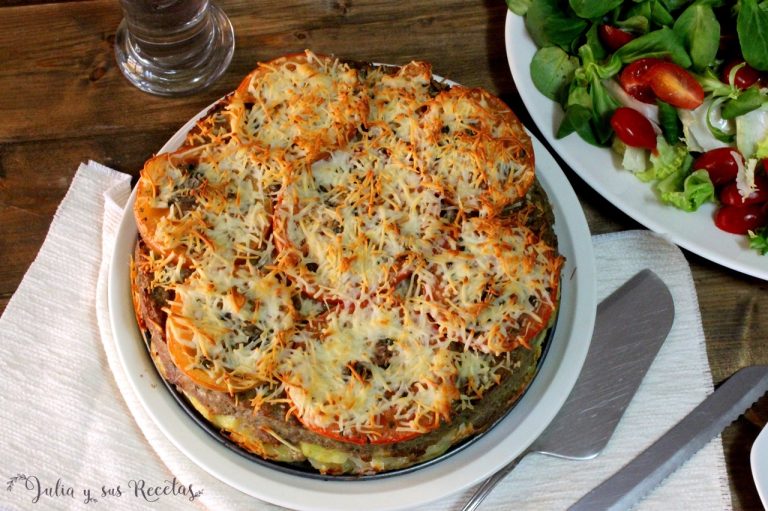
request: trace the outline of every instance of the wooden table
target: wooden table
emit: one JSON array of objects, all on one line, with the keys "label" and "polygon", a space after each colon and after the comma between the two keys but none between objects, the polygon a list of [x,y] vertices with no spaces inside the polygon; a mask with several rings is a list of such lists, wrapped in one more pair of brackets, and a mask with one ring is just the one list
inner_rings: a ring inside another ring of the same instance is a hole
[{"label": "wooden table", "polygon": [[[237,46],[232,65],[208,91],[179,99],[152,97],[130,86],[115,66],[113,51],[114,34],[121,17],[118,0],[5,0],[0,9],[0,313],[7,303],[44,240],[51,219],[79,163],[92,159],[136,176],[143,163],[193,114],[236,86],[242,77],[260,61],[305,48],[354,59],[401,64],[415,59],[431,61],[434,71],[466,85],[485,87],[509,102],[532,131],[537,132],[515,90],[504,52],[504,21],[507,8],[502,0],[426,0],[419,2],[395,2],[384,0],[289,1],[275,0],[218,0],[218,4],[229,14],[235,28]],[[742,366],[768,363],[768,284],[721,267],[687,252],[696,285],[714,380],[717,384]],[[768,403],[762,402],[749,420],[740,419],[722,435],[735,509],[761,509],[747,463],[749,450],[760,428],[755,424],[768,415]],[[602,198],[561,162],[580,198],[593,234],[642,228]]]}]

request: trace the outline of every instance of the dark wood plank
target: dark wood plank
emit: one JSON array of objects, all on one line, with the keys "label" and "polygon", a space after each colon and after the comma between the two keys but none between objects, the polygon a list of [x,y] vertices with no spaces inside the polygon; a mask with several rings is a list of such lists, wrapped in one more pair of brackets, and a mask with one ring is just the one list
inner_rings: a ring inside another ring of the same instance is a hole
[{"label": "dark wood plank", "polygon": [[[74,133],[85,136],[177,126],[212,101],[235,87],[246,73],[260,61],[271,59],[281,54],[306,48],[354,59],[399,63],[418,58],[433,61],[435,72],[471,86],[484,86],[495,92],[512,88],[503,47],[504,4],[500,3],[487,11],[481,3],[450,1],[435,11],[434,6],[414,3],[411,8],[394,11],[390,2],[360,2],[346,8],[340,3],[295,2],[288,17],[283,1],[259,2],[257,9],[249,2],[222,3],[232,17],[237,36],[237,51],[230,69],[210,90],[190,98],[159,98],[137,91],[125,81],[115,65],[113,55],[113,36],[121,17],[118,1],[110,0],[59,4],[48,4],[4,9],[0,24],[0,60],[5,64],[0,70],[0,86],[6,93],[0,96],[0,109],[9,121],[0,126],[0,141],[37,140]],[[22,40],[34,40],[35,44],[17,44]]]},{"label": "dark wood plank", "polygon": [[[136,176],[146,159],[159,149],[172,132],[160,130],[134,134],[124,134],[0,144],[0,298],[9,297],[18,285],[27,267],[32,263],[44,238],[56,208],[68,189],[71,179],[80,163],[90,160],[98,161],[117,170]],[[6,304],[0,299],[0,314]]]}]

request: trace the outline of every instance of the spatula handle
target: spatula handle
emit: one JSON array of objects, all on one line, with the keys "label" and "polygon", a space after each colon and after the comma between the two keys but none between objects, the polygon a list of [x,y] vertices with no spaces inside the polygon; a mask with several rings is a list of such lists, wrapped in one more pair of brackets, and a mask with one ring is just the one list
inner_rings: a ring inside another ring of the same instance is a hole
[{"label": "spatula handle", "polygon": [[483,482],[481,486],[475,492],[462,509],[462,511],[474,511],[480,504],[491,492],[499,482],[507,476],[530,451],[526,450],[519,456]]}]

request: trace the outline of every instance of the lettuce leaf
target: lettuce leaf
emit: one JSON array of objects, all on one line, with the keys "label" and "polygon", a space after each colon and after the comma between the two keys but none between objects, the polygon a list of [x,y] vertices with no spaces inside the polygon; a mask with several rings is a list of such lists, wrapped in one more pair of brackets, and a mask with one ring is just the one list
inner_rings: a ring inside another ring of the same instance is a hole
[{"label": "lettuce leaf", "polygon": [[650,159],[651,166],[644,172],[634,174],[642,181],[647,182],[655,180],[662,180],[677,172],[680,169],[689,153],[685,145],[681,144],[672,145],[666,142],[663,136],[657,136],[657,149],[656,154],[651,154]]},{"label": "lettuce leaf", "polygon": [[702,169],[696,171],[686,176],[684,171],[682,170],[671,175],[662,181],[658,183],[657,189],[663,202],[670,204],[685,211],[695,211],[704,203],[714,200],[715,194],[715,190],[707,171]]},{"label": "lettuce leaf", "polygon": [[756,144],[755,158],[759,159],[763,159],[768,158],[768,133],[766,136]]},{"label": "lettuce leaf", "polygon": [[754,232],[749,232],[749,239],[750,247],[758,251],[762,255],[768,254],[768,226],[759,229]]},{"label": "lettuce leaf", "polygon": [[654,188],[661,201],[665,203],[688,212],[697,210],[702,204],[714,200],[715,196],[715,189],[706,170],[700,170],[690,173],[693,161],[692,157],[684,144],[670,144],[660,135],[657,139],[657,148],[656,153],[650,155],[650,166],[647,170],[634,174],[643,181],[655,181]]}]

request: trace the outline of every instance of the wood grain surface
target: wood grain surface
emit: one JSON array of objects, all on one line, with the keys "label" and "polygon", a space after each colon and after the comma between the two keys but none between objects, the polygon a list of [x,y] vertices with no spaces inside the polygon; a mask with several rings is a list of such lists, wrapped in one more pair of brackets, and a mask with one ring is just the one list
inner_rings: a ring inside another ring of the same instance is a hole
[{"label": "wood grain surface", "polygon": [[[94,160],[136,176],[143,163],[192,115],[233,88],[255,64],[287,52],[309,49],[353,59],[400,64],[416,59],[431,61],[434,72],[466,85],[484,87],[506,100],[530,129],[537,132],[515,90],[504,52],[504,23],[507,5],[501,0],[425,0],[418,2],[379,0],[290,1],[274,0],[220,0],[216,3],[230,16],[236,32],[236,50],[230,69],[207,91],[174,99],[150,96],[130,86],[116,67],[113,54],[114,33],[122,17],[118,0],[0,0],[0,233],[0,312],[4,309],[43,242],[51,220],[80,162]],[[768,364],[768,283],[733,272],[687,252],[696,285],[713,377],[716,385],[739,368],[751,364]],[[768,402],[764,401],[726,430],[722,438],[736,510],[761,509],[749,468],[749,450],[768,414]],[[560,160],[582,203],[593,234],[643,228],[593,191]]]}]

